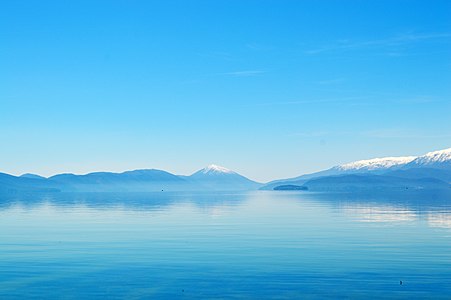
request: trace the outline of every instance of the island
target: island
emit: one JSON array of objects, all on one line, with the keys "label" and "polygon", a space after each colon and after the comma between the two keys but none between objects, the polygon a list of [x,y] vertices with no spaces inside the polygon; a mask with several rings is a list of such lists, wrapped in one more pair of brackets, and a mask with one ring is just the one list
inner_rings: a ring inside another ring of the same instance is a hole
[{"label": "island", "polygon": [[308,190],[308,187],[304,186],[294,185],[281,185],[273,188],[273,190],[304,190],[302,191]]}]

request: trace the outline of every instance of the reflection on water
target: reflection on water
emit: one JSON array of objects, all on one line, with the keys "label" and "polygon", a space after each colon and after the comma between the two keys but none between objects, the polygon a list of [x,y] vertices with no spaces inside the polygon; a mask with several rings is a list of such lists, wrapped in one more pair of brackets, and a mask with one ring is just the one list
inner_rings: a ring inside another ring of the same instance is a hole
[{"label": "reflection on water", "polygon": [[344,212],[357,217],[356,219],[363,222],[406,222],[413,221],[417,220],[418,216],[415,211],[399,207],[387,205],[381,205],[377,206],[365,205],[361,204],[359,205],[351,206],[347,205],[342,208]]},{"label": "reflection on water", "polygon": [[448,212],[432,212],[428,213],[427,218],[428,222],[431,227],[451,228],[451,214],[448,210]]},{"label": "reflection on water", "polygon": [[389,193],[374,193],[370,195],[364,195],[356,193],[352,194],[316,194],[311,197],[320,199],[324,202],[328,202],[338,207],[344,213],[354,217],[356,221],[365,222],[397,223],[400,222],[419,222],[425,219],[431,227],[437,227],[450,228],[451,212],[451,191],[443,190],[441,191],[424,191]]},{"label": "reflection on water", "polygon": [[207,298],[307,298],[312,297],[335,298],[436,298],[449,298],[451,290],[451,192],[423,191],[389,194],[318,194],[303,192],[260,192],[247,193],[143,193],[103,194],[89,193],[0,196],[0,298],[92,299]]},{"label": "reflection on water", "polygon": [[123,207],[132,210],[154,210],[163,209],[171,205],[190,202],[200,206],[212,206],[224,204],[230,206],[245,199],[246,196],[242,194],[218,193],[181,193],[158,192],[154,193],[64,193],[42,194],[22,194],[10,196],[6,195],[0,195],[0,209],[4,209],[15,205],[19,205],[28,208],[40,206],[45,202],[58,207],[65,207],[84,206],[99,209],[109,209]]}]

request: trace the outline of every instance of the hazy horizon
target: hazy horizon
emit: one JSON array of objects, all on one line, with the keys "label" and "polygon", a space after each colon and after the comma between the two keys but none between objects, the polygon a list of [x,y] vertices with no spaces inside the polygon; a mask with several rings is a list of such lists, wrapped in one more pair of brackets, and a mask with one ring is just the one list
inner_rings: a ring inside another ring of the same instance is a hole
[{"label": "hazy horizon", "polygon": [[[151,167],[145,168],[140,168],[124,170],[95,170],[87,172],[81,173],[76,173],[68,171],[66,172],[55,173],[47,175],[29,172],[25,172],[20,174],[10,174],[17,176],[29,174],[38,175],[48,178],[54,176],[54,175],[67,174],[84,175],[92,173],[102,172],[121,173],[129,171],[148,170],[160,170],[168,172],[178,176],[189,176],[195,174],[195,173],[211,167],[216,168],[214,167],[225,168],[227,172],[227,170],[236,172],[236,171],[227,168],[223,166],[220,166],[216,164],[209,164],[209,165],[199,168],[189,173],[182,174],[180,173],[176,173],[169,171],[165,169],[160,169]],[[317,172],[319,171],[323,171],[328,169],[340,165],[333,165],[335,166],[330,166],[324,169],[317,170],[313,172],[307,173],[299,173],[293,176],[289,177],[279,178],[275,178],[265,181],[261,181],[251,178],[245,174],[237,172],[237,173],[259,183],[268,183],[275,180],[286,179]],[[423,153],[419,155],[409,156],[404,156],[405,159],[410,158],[409,161],[418,156],[427,154],[428,153]],[[374,159],[381,158],[383,157],[374,157],[368,159]],[[347,162],[343,164],[351,163],[352,162]],[[444,149],[436,149],[439,151]],[[450,147],[445,150],[451,149]],[[430,152],[436,152],[434,151],[427,151]]]}]

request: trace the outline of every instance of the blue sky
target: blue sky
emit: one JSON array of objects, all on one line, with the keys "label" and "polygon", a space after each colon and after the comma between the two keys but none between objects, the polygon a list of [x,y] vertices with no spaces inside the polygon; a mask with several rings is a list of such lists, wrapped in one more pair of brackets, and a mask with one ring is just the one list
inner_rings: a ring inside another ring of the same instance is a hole
[{"label": "blue sky", "polygon": [[451,1],[267,1],[263,0],[183,1],[42,1],[2,1],[0,5],[0,171],[15,174],[30,172],[47,175],[63,172],[118,171],[140,168],[157,168],[180,174],[189,174],[210,163],[223,165],[260,181],[299,175],[358,159],[398,155],[414,155],[451,146]]}]

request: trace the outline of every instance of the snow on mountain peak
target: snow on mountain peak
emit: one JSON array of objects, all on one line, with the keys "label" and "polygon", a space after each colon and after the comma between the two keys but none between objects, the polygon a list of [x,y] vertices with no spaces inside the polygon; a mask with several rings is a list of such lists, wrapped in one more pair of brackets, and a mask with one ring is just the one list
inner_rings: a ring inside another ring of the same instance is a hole
[{"label": "snow on mountain peak", "polygon": [[407,156],[405,157],[391,157],[377,158],[357,161],[337,166],[335,169],[344,171],[359,170],[372,170],[387,169],[392,167],[404,165],[410,163],[418,157],[412,156]]},{"label": "snow on mountain peak", "polygon": [[451,162],[451,148],[446,149],[437,151],[429,152],[424,155],[420,156],[413,161],[414,164],[423,165],[433,164],[438,163]]},{"label": "snow on mountain peak", "polygon": [[200,171],[205,174],[212,173],[218,174],[219,173],[225,173],[230,174],[234,173],[234,172],[224,167],[219,166],[217,165],[211,164]]}]

